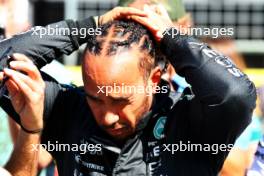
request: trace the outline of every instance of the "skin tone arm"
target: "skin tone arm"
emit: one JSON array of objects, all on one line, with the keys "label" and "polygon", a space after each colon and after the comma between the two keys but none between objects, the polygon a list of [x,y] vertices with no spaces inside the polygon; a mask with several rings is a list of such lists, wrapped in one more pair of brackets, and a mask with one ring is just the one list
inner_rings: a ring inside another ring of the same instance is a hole
[{"label": "skin tone arm", "polygon": [[27,176],[32,176],[36,175],[37,171],[38,157],[38,151],[32,151],[32,144],[39,144],[40,138],[40,134],[29,134],[21,130],[18,139],[11,157],[5,168],[11,173],[14,175],[20,176],[24,176],[29,175]]},{"label": "skin tone arm", "polygon": [[[39,170],[42,169],[46,168],[52,161],[52,157],[50,153],[44,149],[42,148],[44,147],[40,147],[39,157],[38,162],[38,168]],[[17,141],[17,140],[19,133],[21,129],[19,125],[10,117],[8,119],[9,123],[9,127],[13,143],[14,145]]]},{"label": "skin tone arm", "polygon": [[31,60],[29,60],[26,56],[18,54],[14,54],[15,61],[10,62],[11,69],[4,69],[4,72],[0,72],[0,79],[2,80],[4,76],[9,78],[6,84],[12,104],[15,110],[19,115],[21,119],[21,125],[28,131],[34,131],[38,133],[31,133],[20,130],[12,155],[10,159],[5,168],[13,175],[20,176],[32,176],[36,175],[37,171],[38,157],[38,150],[33,150],[32,145],[36,145],[40,143],[40,139],[41,133],[36,131],[40,131],[43,127],[43,118],[44,98],[44,94],[45,84],[38,70]]}]

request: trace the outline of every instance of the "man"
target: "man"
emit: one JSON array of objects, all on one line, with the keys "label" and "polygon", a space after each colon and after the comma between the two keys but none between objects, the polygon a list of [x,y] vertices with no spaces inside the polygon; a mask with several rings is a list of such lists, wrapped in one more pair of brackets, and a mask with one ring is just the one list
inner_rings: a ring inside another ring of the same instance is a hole
[{"label": "man", "polygon": [[[255,103],[255,89],[253,83],[230,62],[230,60],[207,47],[206,45],[188,36],[173,35],[174,28],[172,23],[163,9],[157,9],[159,13],[154,12],[146,6],[144,10],[146,15],[137,16],[133,15],[126,17],[144,25],[148,30],[135,22],[125,21],[118,21],[102,23],[101,28],[102,34],[97,36],[89,36],[86,49],[84,54],[82,67],[84,84],[84,88],[78,88],[64,87],[53,82],[46,84],[44,119],[45,125],[42,138],[42,142],[50,144],[69,144],[70,150],[68,152],[50,151],[57,162],[60,175],[200,175],[216,175],[220,169],[228,153],[228,149],[249,122]],[[193,94],[187,89],[181,94],[171,93],[167,84],[160,81],[161,69],[157,63],[159,58],[158,48],[155,42],[160,45],[163,53],[170,61],[179,74],[184,76],[193,89]],[[68,52],[74,42],[68,42],[66,47],[55,50],[55,45],[51,45],[51,53],[35,58],[35,62],[40,65],[61,51]],[[176,149],[177,144],[201,144],[201,148],[182,151]],[[9,100],[4,99],[1,105],[7,112],[17,117],[10,107]],[[88,146],[83,154],[79,147],[73,151],[73,144]],[[9,78],[23,77],[21,73],[14,71]],[[23,71],[28,67],[22,68],[15,64],[12,69]],[[124,91],[128,87],[137,87],[132,91]],[[34,51],[29,47],[29,56],[34,55]],[[29,38],[25,35],[20,37],[24,41]],[[221,149],[215,150],[218,145]]]},{"label": "man", "polygon": [[[5,77],[9,79],[5,82],[5,86],[8,88],[9,96],[1,94],[1,99],[0,103],[4,106],[8,106],[12,104],[11,111],[13,112],[8,115],[14,115],[14,119],[18,121],[22,129],[19,133],[17,139],[12,156],[5,167],[12,175],[20,175],[35,176],[37,171],[38,151],[35,151],[33,146],[38,146],[40,141],[40,137],[43,121],[43,111],[44,95],[43,97],[44,89],[44,83],[42,79],[40,79],[40,75],[36,68],[28,58],[20,54],[13,55],[14,60],[18,62],[20,67],[24,65],[28,66],[22,71],[29,77],[21,76],[24,78],[21,79],[15,76],[13,78],[12,73],[16,73],[14,70],[5,68],[8,62],[8,57],[2,57],[10,50],[10,46],[13,46],[13,52],[19,52],[23,53],[34,51],[34,47],[38,46],[39,49],[44,53],[38,52],[32,52],[36,58],[40,60],[43,53],[47,54],[47,52],[42,48],[52,48],[52,43],[49,43],[49,46],[43,44],[46,42],[52,42],[54,38],[49,38],[48,34],[43,40],[36,40],[39,36],[33,37],[34,30],[31,30],[16,37],[3,41],[0,48],[1,58],[1,65],[0,80],[3,81]],[[102,23],[113,20],[117,18],[126,18],[127,15],[144,15],[144,13],[130,8],[117,8],[100,17],[100,22]],[[79,22],[68,21],[68,23],[63,22],[59,25],[60,27],[78,25],[79,28],[84,27],[87,25],[95,26],[95,22],[93,18],[89,18]],[[84,39],[79,36],[72,38],[75,36],[61,36],[56,39],[60,42],[64,43],[71,41],[80,42]],[[28,40],[32,41],[28,48],[25,44]],[[1,169],[1,174],[10,174],[4,170]],[[41,75],[46,79],[51,80],[47,75]],[[8,65],[12,68],[12,62]],[[3,87],[1,85],[1,91],[4,91]],[[61,48],[61,50],[68,49],[70,48]],[[31,83],[29,88],[26,84]],[[60,37],[65,39],[63,40],[59,39]],[[50,81],[45,83],[49,85]],[[8,99],[8,103],[4,100]],[[47,58],[44,55],[43,58]],[[55,82],[53,78],[52,82]]]}]

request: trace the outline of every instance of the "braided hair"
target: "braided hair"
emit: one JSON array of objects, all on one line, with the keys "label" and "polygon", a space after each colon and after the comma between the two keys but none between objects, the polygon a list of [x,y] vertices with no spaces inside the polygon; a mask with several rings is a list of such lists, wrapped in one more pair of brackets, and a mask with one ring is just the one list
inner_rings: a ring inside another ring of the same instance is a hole
[{"label": "braided hair", "polygon": [[151,71],[155,66],[162,64],[165,69],[165,57],[161,53],[157,44],[149,31],[143,26],[133,21],[125,20],[114,20],[116,21],[109,22],[98,27],[101,29],[101,35],[94,35],[89,38],[87,42],[87,46],[85,52],[89,51],[91,53],[95,55],[100,55],[111,56],[116,54],[118,50],[130,49],[136,45],[140,52],[144,54],[144,57],[140,58],[139,63],[139,68],[142,73],[143,71],[144,78],[148,78]]}]

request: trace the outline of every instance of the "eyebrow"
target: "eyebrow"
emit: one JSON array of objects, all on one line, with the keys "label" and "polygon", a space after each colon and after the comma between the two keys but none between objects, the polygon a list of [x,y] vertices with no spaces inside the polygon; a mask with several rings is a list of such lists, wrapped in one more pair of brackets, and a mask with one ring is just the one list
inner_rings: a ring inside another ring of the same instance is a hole
[{"label": "eyebrow", "polygon": [[[128,100],[132,95],[133,94],[128,94],[130,95],[124,96],[116,97],[108,95],[109,98],[113,101],[128,101]],[[91,98],[89,99],[100,100],[98,101],[102,100],[98,97],[100,96],[96,96],[91,94],[87,92],[85,92],[86,97]]]}]

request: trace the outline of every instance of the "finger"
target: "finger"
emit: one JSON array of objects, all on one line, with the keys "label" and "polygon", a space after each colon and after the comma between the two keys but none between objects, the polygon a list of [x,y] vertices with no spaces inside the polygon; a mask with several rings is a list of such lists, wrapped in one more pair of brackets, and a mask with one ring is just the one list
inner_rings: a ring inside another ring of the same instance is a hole
[{"label": "finger", "polygon": [[146,21],[147,20],[145,20],[142,18],[135,16],[131,16],[131,19],[147,27],[148,25]]},{"label": "finger", "polygon": [[5,84],[7,88],[9,93],[9,97],[11,98],[15,96],[19,91],[19,88],[15,82],[11,79],[9,79]]},{"label": "finger", "polygon": [[141,24],[147,28],[153,35],[153,37],[154,37],[156,41],[160,42],[163,37],[162,29],[161,31],[159,28],[159,27],[152,23],[152,21],[145,17],[132,16],[131,19]]},{"label": "finger", "polygon": [[33,63],[33,61],[31,60],[26,56],[22,54],[16,53],[15,53],[12,55],[15,60],[20,61],[24,61],[30,63],[34,64]]},{"label": "finger", "polygon": [[27,85],[23,79],[22,81],[22,77],[18,76],[20,74],[15,74],[13,70],[13,74],[12,72],[11,74],[12,70],[8,69],[4,69],[5,73],[11,78],[9,79],[12,79],[18,87],[21,92],[25,97],[26,98],[29,100],[33,93],[32,89],[30,88],[28,84]]},{"label": "finger", "polygon": [[2,81],[4,77],[4,72],[0,72],[0,81]]},{"label": "finger", "polygon": [[38,81],[42,79],[41,76],[40,72],[39,71],[36,66],[31,63],[28,63],[24,61],[11,61],[10,63],[10,67],[15,70],[18,70],[26,73],[31,79],[36,80]]},{"label": "finger", "polygon": [[22,111],[23,107],[23,103],[22,100],[23,102],[23,97],[24,97],[23,93],[19,93],[20,91],[18,85],[11,79],[10,79],[6,82],[6,86],[9,93],[9,97],[16,112],[18,113]]},{"label": "finger", "polygon": [[[38,85],[31,79],[27,76],[23,74],[13,70],[6,68],[5,67],[4,71],[6,75],[16,83],[19,88],[19,89],[24,88],[24,90],[27,89],[31,94],[32,92],[33,91],[37,91],[38,89]],[[24,86],[25,85],[27,86]],[[21,87],[22,86],[24,87]]]},{"label": "finger", "polygon": [[143,16],[141,17],[147,16],[146,12],[143,11],[132,7],[122,7],[124,8],[120,7],[117,7],[117,12],[120,13],[121,16],[126,15],[132,15]]},{"label": "finger", "polygon": [[157,31],[158,29],[155,25],[151,24],[150,20],[147,18],[135,16],[131,16],[131,19],[141,24],[147,28],[152,31]]}]

